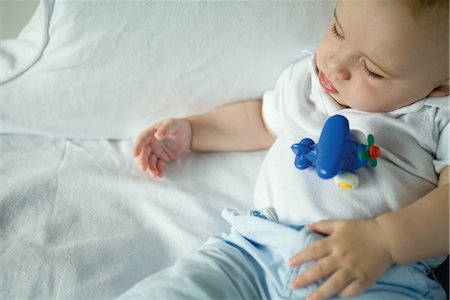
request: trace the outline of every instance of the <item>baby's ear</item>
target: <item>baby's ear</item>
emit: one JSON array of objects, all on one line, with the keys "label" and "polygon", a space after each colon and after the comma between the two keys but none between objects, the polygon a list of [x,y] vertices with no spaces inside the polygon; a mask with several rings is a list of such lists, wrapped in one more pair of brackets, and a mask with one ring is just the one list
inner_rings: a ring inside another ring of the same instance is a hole
[{"label": "baby's ear", "polygon": [[435,88],[428,96],[431,97],[442,97],[447,96],[449,95],[449,91],[450,79],[448,79],[447,82],[445,82],[441,85]]}]

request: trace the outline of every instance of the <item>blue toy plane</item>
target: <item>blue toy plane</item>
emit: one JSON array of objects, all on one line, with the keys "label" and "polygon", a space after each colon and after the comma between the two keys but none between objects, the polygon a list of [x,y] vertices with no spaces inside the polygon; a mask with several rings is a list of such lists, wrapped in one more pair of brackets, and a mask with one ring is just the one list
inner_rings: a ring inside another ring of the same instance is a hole
[{"label": "blue toy plane", "polygon": [[304,138],[298,143],[292,145],[291,148],[295,155],[295,166],[299,169],[305,169],[309,167],[314,167],[319,177],[326,179],[335,177],[335,182],[337,186],[343,189],[352,189],[356,188],[359,182],[358,178],[353,172],[362,167],[368,163],[372,168],[377,165],[377,159],[381,153],[380,148],[374,144],[375,139],[372,134],[367,136],[367,145],[363,144],[366,138],[362,132],[355,130],[350,130],[348,119],[341,115],[334,115],[327,120],[322,131],[319,142],[316,145],[313,140],[309,138]]}]

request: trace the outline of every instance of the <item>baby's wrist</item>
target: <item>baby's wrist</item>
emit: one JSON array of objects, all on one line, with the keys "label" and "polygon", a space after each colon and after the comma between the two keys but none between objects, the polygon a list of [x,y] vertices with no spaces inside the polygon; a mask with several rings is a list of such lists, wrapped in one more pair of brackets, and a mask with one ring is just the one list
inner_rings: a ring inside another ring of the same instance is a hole
[{"label": "baby's wrist", "polygon": [[380,238],[380,242],[391,264],[395,264],[398,263],[395,258],[394,251],[392,245],[389,228],[389,220],[387,223],[386,220],[385,215],[377,216],[374,220],[379,231],[378,235]]},{"label": "baby's wrist", "polygon": [[189,143],[188,141],[189,146],[188,151],[192,151],[193,141],[193,137],[194,133],[192,123],[190,118],[188,117],[182,119],[187,123],[188,129],[190,134],[189,135]]}]

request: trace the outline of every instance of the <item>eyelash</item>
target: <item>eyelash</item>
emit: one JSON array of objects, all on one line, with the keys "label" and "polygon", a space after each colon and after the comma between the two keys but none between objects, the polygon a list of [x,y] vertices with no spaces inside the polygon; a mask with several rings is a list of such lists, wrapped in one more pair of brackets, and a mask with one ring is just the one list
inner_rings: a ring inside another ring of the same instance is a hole
[{"label": "eyelash", "polygon": [[340,34],[339,33],[337,30],[336,24],[333,23],[331,27],[330,28],[331,35],[338,39],[339,40],[344,40],[344,37]]},{"label": "eyelash", "polygon": [[[384,78],[384,77],[378,74],[371,72],[367,67],[364,61],[363,60],[362,65],[363,69],[366,74],[369,78],[376,79],[380,79]],[[336,24],[333,23],[330,28],[330,31],[331,35],[339,40],[344,40],[345,38],[337,31],[337,27]]]},{"label": "eyelash", "polygon": [[362,61],[362,66],[364,71],[367,75],[369,78],[376,79],[380,79],[384,78],[384,77],[378,74],[371,72],[367,67],[364,61]]}]

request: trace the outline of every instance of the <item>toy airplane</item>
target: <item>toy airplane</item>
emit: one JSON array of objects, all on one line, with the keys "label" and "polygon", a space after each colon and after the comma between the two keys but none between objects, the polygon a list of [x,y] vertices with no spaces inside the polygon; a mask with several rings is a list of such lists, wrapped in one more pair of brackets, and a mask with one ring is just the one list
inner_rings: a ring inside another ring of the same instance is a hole
[{"label": "toy airplane", "polygon": [[335,184],[340,188],[350,190],[356,188],[359,183],[359,179],[353,172],[369,163],[370,167],[376,167],[377,163],[376,159],[380,156],[381,152],[380,148],[374,144],[375,140],[373,135],[368,135],[367,140],[367,145],[365,144],[365,136],[361,131],[349,129],[349,122],[343,115],[334,115],[327,120],[322,131],[319,142],[316,145],[313,140],[309,138],[304,138],[298,143],[292,145],[291,148],[295,155],[295,166],[299,169],[305,169],[311,166],[315,168],[318,176],[324,179],[335,177]]}]

